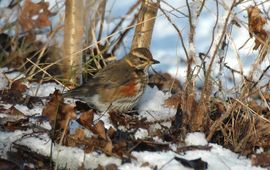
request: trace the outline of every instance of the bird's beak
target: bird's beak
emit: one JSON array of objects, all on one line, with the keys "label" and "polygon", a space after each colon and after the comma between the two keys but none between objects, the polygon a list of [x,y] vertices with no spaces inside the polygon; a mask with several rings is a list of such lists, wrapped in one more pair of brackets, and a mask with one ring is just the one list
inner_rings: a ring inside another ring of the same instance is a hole
[{"label": "bird's beak", "polygon": [[160,62],[158,60],[152,59],[152,64],[159,64]]}]

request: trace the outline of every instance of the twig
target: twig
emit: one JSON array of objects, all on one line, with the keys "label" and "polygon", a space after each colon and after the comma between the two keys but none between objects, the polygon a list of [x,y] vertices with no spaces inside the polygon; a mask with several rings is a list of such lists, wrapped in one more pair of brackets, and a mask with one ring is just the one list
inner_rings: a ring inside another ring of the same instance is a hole
[{"label": "twig", "polygon": [[[120,36],[116,43],[113,47],[112,52],[113,55],[117,49],[118,49],[124,38],[128,33],[131,29],[130,27],[130,29],[126,29]],[[130,23],[128,27],[134,24],[138,15],[139,14],[136,14],[132,21]]]},{"label": "twig", "polygon": [[215,0],[216,4],[216,18],[214,26],[212,30],[212,37],[210,45],[206,54],[206,56],[208,56],[213,44],[215,37],[215,31],[218,23],[219,17],[219,8],[217,0]]},{"label": "twig", "polygon": [[270,65],[265,69],[264,68],[263,72],[259,78],[258,81],[257,80],[251,88],[252,89],[256,86],[266,73],[267,71],[270,67]]},{"label": "twig", "polygon": [[264,102],[268,109],[268,111],[270,111],[270,107],[267,101],[262,93],[260,88],[258,89],[260,96]]},{"label": "twig", "polygon": [[181,14],[185,17],[188,17],[188,15],[187,15],[176,8],[171,5],[167,2],[165,1],[167,0],[161,0],[161,2],[162,2],[171,8],[175,11]]},{"label": "twig", "polygon": [[102,35],[103,30],[103,26],[105,17],[105,12],[106,4],[107,0],[103,0],[101,4],[100,4],[98,8],[101,9],[102,9],[102,11],[100,25],[98,36],[97,40],[100,40]]},{"label": "twig", "polygon": [[184,42],[183,36],[181,32],[175,24],[176,23],[172,22],[171,18],[166,14],[164,10],[160,7],[161,8],[159,8],[167,19],[172,25],[174,27],[178,34],[183,48],[186,56],[186,58],[188,58],[188,54],[187,49]]},{"label": "twig", "polygon": [[201,4],[199,11],[198,9],[197,17],[199,17],[202,11],[205,4],[206,0],[203,0]]},{"label": "twig", "polygon": [[227,24],[228,26],[229,19],[232,13],[232,11],[235,5],[236,0],[234,0],[232,3],[232,4],[225,19],[223,29],[221,32],[221,34],[219,40],[215,46],[208,68],[206,72],[205,80],[203,90],[201,94],[201,100],[205,98],[206,97],[204,97],[207,91],[209,78],[210,76],[214,61],[216,57],[218,50],[219,49],[225,35],[225,33],[227,29]]},{"label": "twig", "polygon": [[[125,15],[126,16],[127,16],[133,12],[139,5],[141,2],[142,1],[138,0],[137,1],[128,11]],[[122,24],[126,18],[127,17],[123,17],[119,22],[117,25],[116,23],[116,25],[112,31],[109,35],[114,34],[119,28]],[[109,41],[111,37],[109,37],[108,40]]]},{"label": "twig", "polygon": [[32,61],[28,58],[26,58],[27,60],[28,61],[34,65],[44,73],[54,80],[58,83],[69,90],[69,88],[67,87],[65,87],[66,86],[52,76],[45,70]]}]

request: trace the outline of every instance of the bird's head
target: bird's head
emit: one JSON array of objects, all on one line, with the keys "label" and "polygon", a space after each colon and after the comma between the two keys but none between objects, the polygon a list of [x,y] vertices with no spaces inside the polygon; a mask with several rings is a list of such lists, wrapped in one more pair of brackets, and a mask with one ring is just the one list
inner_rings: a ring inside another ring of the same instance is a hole
[{"label": "bird's head", "polygon": [[154,59],[149,49],[145,48],[135,48],[124,58],[125,60],[129,65],[137,70],[144,70],[146,71],[148,69],[150,65],[155,64],[161,63],[160,62]]}]

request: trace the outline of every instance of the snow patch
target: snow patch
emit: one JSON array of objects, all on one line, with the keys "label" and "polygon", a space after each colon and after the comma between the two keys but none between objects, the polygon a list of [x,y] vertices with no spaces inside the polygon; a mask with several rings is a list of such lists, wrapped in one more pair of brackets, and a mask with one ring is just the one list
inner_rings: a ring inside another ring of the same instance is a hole
[{"label": "snow patch", "polygon": [[9,84],[9,80],[13,80],[13,81],[17,79],[19,79],[25,77],[22,73],[16,71],[9,73],[5,73],[8,72],[13,71],[5,67],[4,68],[0,68],[0,90],[5,89],[7,88]]},{"label": "snow patch", "polygon": [[42,97],[49,96],[49,94],[53,93],[56,89],[60,91],[62,93],[64,91],[64,87],[55,83],[47,83],[43,84],[35,83],[31,83],[29,86],[28,95],[33,96],[37,96]]},{"label": "snow patch", "polygon": [[145,129],[139,128],[136,132],[134,136],[136,140],[137,139],[144,139],[148,137],[148,131]]},{"label": "snow patch", "polygon": [[190,146],[193,145],[193,146],[196,145],[194,146],[199,145],[207,145],[208,143],[205,137],[205,134],[200,132],[195,132],[193,133],[188,133],[185,140],[186,145]]},{"label": "snow patch", "polygon": [[263,25],[263,29],[269,34],[270,34],[270,21],[268,21]]},{"label": "snow patch", "polygon": [[147,118],[148,121],[163,120],[168,119],[172,117],[176,114],[176,109],[168,108],[164,106],[164,101],[170,97],[172,95],[171,94],[160,91],[156,86],[152,88],[148,86],[147,86],[144,93],[137,106],[139,114],[142,115]]}]

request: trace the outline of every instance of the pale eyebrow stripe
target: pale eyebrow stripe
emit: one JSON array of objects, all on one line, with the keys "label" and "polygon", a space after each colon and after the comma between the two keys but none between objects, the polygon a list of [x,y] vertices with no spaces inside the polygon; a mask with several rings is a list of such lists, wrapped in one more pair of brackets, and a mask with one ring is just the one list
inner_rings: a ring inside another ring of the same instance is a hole
[{"label": "pale eyebrow stripe", "polygon": [[133,52],[133,55],[146,59],[149,59],[146,57],[142,54],[138,52]]}]

